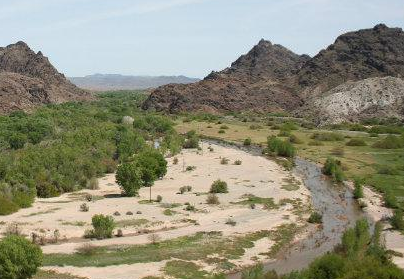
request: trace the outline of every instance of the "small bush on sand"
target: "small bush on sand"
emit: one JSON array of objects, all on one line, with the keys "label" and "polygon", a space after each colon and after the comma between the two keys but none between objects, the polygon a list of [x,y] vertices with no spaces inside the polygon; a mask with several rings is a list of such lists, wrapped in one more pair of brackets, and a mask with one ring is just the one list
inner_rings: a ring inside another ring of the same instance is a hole
[{"label": "small bush on sand", "polygon": [[280,156],[292,158],[296,155],[296,150],[294,146],[288,141],[287,140],[283,141],[279,139],[274,136],[270,136],[267,141],[268,148],[268,152],[269,151],[273,153],[277,156]]},{"label": "small bush on sand", "polygon": [[251,138],[246,138],[243,143],[244,146],[250,146],[252,142]]},{"label": "small bush on sand", "polygon": [[313,212],[310,216],[308,220],[309,223],[319,224],[322,223],[322,216],[321,214],[317,212]]},{"label": "small bush on sand", "polygon": [[173,164],[176,165],[178,164],[179,160],[176,156],[173,160]]},{"label": "small bush on sand", "polygon": [[87,188],[93,190],[98,190],[99,188],[99,182],[97,178],[94,177],[90,179],[87,184]]},{"label": "small bush on sand", "polygon": [[156,200],[156,201],[160,203],[161,201],[162,203],[163,197],[161,195],[157,195]]},{"label": "small bush on sand", "polygon": [[236,160],[234,163],[234,165],[241,165],[242,163],[242,161],[240,160]]},{"label": "small bush on sand", "polygon": [[236,225],[236,221],[232,220],[234,219],[228,218],[225,223],[225,224],[229,225],[234,226]]},{"label": "small bush on sand", "polygon": [[221,127],[220,125],[220,129],[225,130],[230,128],[226,125],[222,125]]},{"label": "small bush on sand", "polygon": [[224,134],[225,132],[225,130],[219,130],[218,133],[220,134]]},{"label": "small bush on sand", "polygon": [[206,203],[208,204],[215,205],[220,204],[219,199],[215,194],[210,194],[207,196]]},{"label": "small bush on sand", "polygon": [[196,169],[196,166],[187,166],[186,169],[186,171],[192,171]]},{"label": "small bush on sand", "polygon": [[87,203],[84,203],[80,205],[80,211],[83,212],[88,212],[89,210],[89,205],[88,207]]},{"label": "small bush on sand", "polygon": [[89,232],[88,236],[99,239],[111,238],[113,234],[113,231],[115,227],[115,223],[113,218],[110,216],[106,216],[101,214],[97,214],[92,217],[92,223],[93,229]]},{"label": "small bush on sand", "polygon": [[194,205],[192,205],[188,204],[187,206],[186,204],[185,210],[188,211],[196,211],[196,209]]},{"label": "small bush on sand", "polygon": [[148,241],[149,240],[151,244],[155,245],[159,243],[161,241],[161,237],[159,235],[152,233],[154,234],[150,234],[148,237]]},{"label": "small bush on sand", "polygon": [[228,189],[227,184],[226,182],[219,179],[213,182],[210,189],[210,193],[228,193]]},{"label": "small bush on sand", "polygon": [[223,165],[227,165],[229,163],[229,159],[224,157],[220,159],[222,160],[219,162]]}]

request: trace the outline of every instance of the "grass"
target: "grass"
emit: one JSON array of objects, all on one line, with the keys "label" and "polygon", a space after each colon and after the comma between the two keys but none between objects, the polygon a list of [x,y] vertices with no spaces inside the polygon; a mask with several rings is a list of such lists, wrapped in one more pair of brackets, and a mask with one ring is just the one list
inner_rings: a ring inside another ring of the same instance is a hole
[{"label": "grass", "polygon": [[51,271],[45,271],[39,270],[35,276],[31,279],[84,279],[83,277],[79,277],[73,276],[69,274],[64,274],[58,273]]},{"label": "grass", "polygon": [[164,270],[165,274],[173,278],[183,279],[187,279],[191,278],[195,279],[199,278],[203,278],[209,274],[206,271],[200,270],[202,268],[196,264],[192,262],[185,261],[179,260],[175,260],[167,262],[163,270]]},{"label": "grass", "polygon": [[276,229],[270,237],[271,240],[275,242],[275,244],[271,247],[269,252],[264,254],[271,258],[275,258],[278,253],[284,248],[288,246],[293,240],[295,236],[299,231],[300,228],[295,224],[291,224],[286,224],[279,226],[277,230]]},{"label": "grass", "polygon": [[233,202],[233,204],[248,205],[250,206],[254,204],[260,204],[264,205],[264,208],[269,210],[272,209],[276,209],[280,207],[274,202],[273,198],[265,198],[259,197],[252,195],[245,195],[246,199],[243,200],[238,202]]},{"label": "grass", "polygon": [[270,236],[276,232],[266,231],[259,231],[245,235],[229,238],[225,238],[218,232],[201,232],[194,235],[181,237],[174,239],[162,241],[157,244],[105,247],[100,248],[97,253],[91,256],[85,256],[79,253],[71,254],[48,254],[44,256],[44,266],[61,266],[66,265],[80,267],[99,267],[115,265],[154,262],[166,260],[173,258],[190,261],[197,260],[206,260],[211,254],[229,259],[237,259],[244,255],[245,249],[254,247],[254,242],[262,238]]},{"label": "grass", "polygon": [[80,226],[78,227],[86,226],[87,224],[87,223],[83,221],[79,221],[71,222],[64,221],[60,224],[67,226]]},{"label": "grass", "polygon": [[296,191],[300,189],[300,187],[301,183],[298,181],[292,176],[288,178],[284,178],[283,181],[287,184],[284,184],[280,187],[283,189],[289,191]]},{"label": "grass", "polygon": [[131,219],[127,220],[123,220],[117,221],[115,222],[116,226],[121,228],[126,227],[136,227],[144,225],[149,223],[150,221],[146,219]]},{"label": "grass", "polygon": [[[401,207],[404,208],[404,171],[402,170],[404,163],[404,149],[381,149],[373,147],[376,142],[387,137],[380,135],[376,138],[367,133],[345,130],[340,130],[336,133],[331,130],[323,129],[308,129],[300,127],[292,132],[304,143],[296,145],[298,156],[319,164],[324,164],[328,156],[334,152],[339,147],[344,146],[344,150],[343,155],[338,157],[342,164],[347,179],[352,180],[357,177],[364,178],[365,184],[373,187],[383,193],[390,192],[399,198]],[[255,122],[245,122],[235,119],[227,119],[222,121],[230,128],[226,134],[218,134],[218,127],[214,126],[210,129],[205,129],[209,124],[205,122],[179,123],[176,128],[181,134],[193,129],[199,134],[206,137],[242,144],[246,138],[250,138],[256,145],[266,146],[266,140],[268,136],[277,135],[281,126],[265,126],[266,120],[259,119]],[[401,169],[398,175],[380,174],[378,172],[381,165],[391,168],[396,168]],[[368,146],[350,146],[345,144],[351,140],[345,138],[348,137],[362,139]],[[263,129],[255,130],[250,130],[249,125],[261,125]],[[278,121],[282,121],[282,118],[272,117]],[[320,138],[321,140],[311,138],[317,133],[316,138]],[[330,139],[327,141],[320,141],[325,139]]]},{"label": "grass", "polygon": [[177,214],[177,212],[168,208],[164,210],[163,213],[163,214],[167,216],[171,216],[175,214]]}]

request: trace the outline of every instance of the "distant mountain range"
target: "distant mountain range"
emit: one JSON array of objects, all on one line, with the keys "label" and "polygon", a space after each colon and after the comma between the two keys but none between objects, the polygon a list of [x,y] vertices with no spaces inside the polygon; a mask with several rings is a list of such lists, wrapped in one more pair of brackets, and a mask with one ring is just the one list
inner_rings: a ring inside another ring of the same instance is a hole
[{"label": "distant mountain range", "polygon": [[200,80],[196,78],[190,78],[182,75],[178,76],[135,76],[115,74],[95,74],[82,77],[73,77],[67,78],[77,86],[83,89],[98,91],[117,90],[121,90],[144,89],[154,88],[165,85],[170,84],[186,84],[193,83]]},{"label": "distant mountain range", "polygon": [[347,33],[340,36],[332,44],[312,58],[306,55],[298,55],[280,45],[262,40],[246,54],[242,56],[229,67],[219,72],[213,72],[199,82],[187,85],[166,85],[155,89],[143,105],[143,109],[148,109],[173,113],[188,111],[202,111],[215,113],[228,111],[287,112],[293,115],[309,117],[320,124],[354,121],[370,117],[397,117],[404,119],[404,41],[404,31],[400,28],[390,28],[382,23],[372,28]]}]

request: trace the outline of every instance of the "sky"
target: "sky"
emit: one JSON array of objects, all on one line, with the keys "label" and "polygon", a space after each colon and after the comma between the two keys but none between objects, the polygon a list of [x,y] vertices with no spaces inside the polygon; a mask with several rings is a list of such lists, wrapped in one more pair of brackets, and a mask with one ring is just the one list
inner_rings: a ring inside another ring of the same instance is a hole
[{"label": "sky", "polygon": [[379,23],[384,23],[391,27],[404,27],[404,0],[0,0],[0,47],[24,40],[34,51],[42,51],[59,71],[68,76],[82,76],[97,73],[109,73],[131,75],[183,75],[202,78],[213,70],[220,70],[227,67],[242,54],[246,53],[262,38],[284,46],[296,53],[314,55],[334,42],[336,37],[345,32],[366,28],[370,28]]}]

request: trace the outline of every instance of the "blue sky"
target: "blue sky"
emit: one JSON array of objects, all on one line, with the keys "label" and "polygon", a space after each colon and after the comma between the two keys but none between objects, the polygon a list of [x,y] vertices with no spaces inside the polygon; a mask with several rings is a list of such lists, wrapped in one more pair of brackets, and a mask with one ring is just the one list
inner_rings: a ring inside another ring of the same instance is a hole
[{"label": "blue sky", "polygon": [[203,77],[211,71],[225,68],[240,55],[246,52],[262,38],[281,44],[299,54],[305,53],[313,55],[333,42],[338,35],[348,31],[371,27],[381,22],[393,27],[404,27],[404,0],[399,0],[0,0],[0,47],[22,40],[26,42],[36,51],[41,50],[59,70],[69,76],[80,76],[95,73],[114,73],[140,75],[177,75],[182,74],[195,77]]}]

